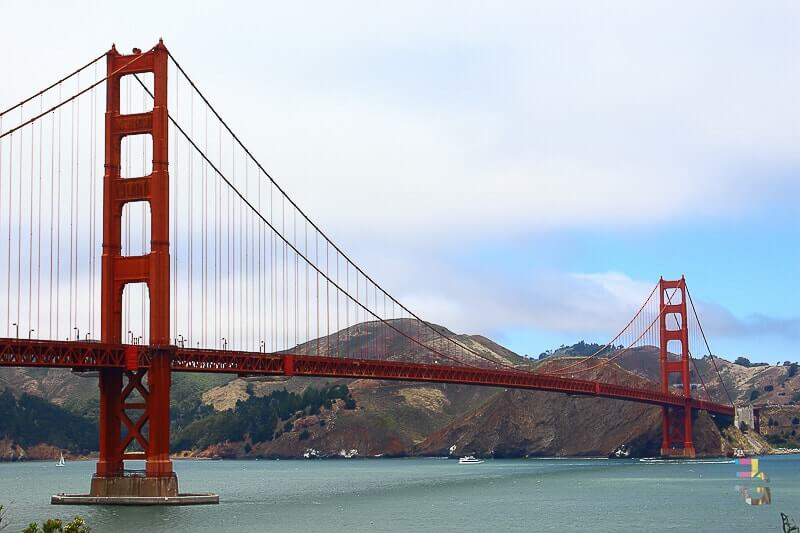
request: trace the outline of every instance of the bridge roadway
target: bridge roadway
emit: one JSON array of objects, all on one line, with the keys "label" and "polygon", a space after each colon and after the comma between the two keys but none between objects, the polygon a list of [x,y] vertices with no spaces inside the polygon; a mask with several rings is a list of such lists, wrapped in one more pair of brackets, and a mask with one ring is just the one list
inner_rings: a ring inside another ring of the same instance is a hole
[{"label": "bridge roadway", "polygon": [[[164,350],[171,353],[172,371],[256,375],[324,377],[390,380],[462,384],[535,390],[618,399],[663,406],[685,407],[687,402],[685,397],[675,394],[599,382],[561,377],[526,371],[393,361],[284,353],[270,353],[184,348],[173,346],[137,346],[80,341],[46,341],[0,338],[0,367],[36,367],[67,368],[86,371],[104,368],[148,368],[152,352]],[[691,398],[691,408],[727,416],[734,416],[733,406]],[[134,355],[126,358],[126,350]]]}]

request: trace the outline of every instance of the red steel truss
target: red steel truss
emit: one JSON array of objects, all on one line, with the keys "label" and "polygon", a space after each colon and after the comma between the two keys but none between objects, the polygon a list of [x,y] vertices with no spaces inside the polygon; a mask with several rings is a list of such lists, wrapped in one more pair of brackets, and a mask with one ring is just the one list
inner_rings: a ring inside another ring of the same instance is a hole
[{"label": "red steel truss", "polygon": [[[682,395],[592,381],[561,377],[526,371],[519,371],[347,358],[314,356],[298,354],[247,352],[181,348],[173,346],[134,346],[72,341],[41,341],[17,339],[0,339],[0,366],[55,367],[86,371],[108,368],[117,368],[131,372],[151,365],[154,353],[170,353],[172,371],[261,375],[353,378],[464,384],[546,391],[626,400],[673,408],[685,408],[688,399]],[[734,407],[690,397],[690,409],[733,417]],[[135,349],[138,353],[137,368],[126,367],[125,349]]]}]

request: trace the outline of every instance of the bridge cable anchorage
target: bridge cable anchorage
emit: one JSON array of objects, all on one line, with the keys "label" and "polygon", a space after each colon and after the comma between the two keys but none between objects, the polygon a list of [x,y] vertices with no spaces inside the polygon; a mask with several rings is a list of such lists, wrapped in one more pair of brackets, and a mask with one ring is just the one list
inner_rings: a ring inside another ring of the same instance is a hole
[{"label": "bridge cable anchorage", "polygon": [[[449,360],[471,366],[476,366],[459,360],[435,349],[401,330],[381,317],[374,311],[343,290],[341,286],[330,277],[329,273],[312,261],[294,244],[278,230],[276,226],[260,213],[246,197],[222,171],[215,165],[171,114],[168,119],[211,168],[228,186],[231,191],[281,239],[284,248],[281,259],[284,280],[288,274],[286,262],[286,255],[289,249],[295,254],[303,258],[306,263],[311,265],[313,269],[340,293],[353,300],[355,304],[363,310],[365,315],[369,314],[381,323],[425,350]],[[289,202],[326,241],[326,248],[332,248],[352,265],[361,275],[375,287],[375,291],[380,290],[417,320],[419,326],[423,326],[437,335],[447,338],[452,344],[493,365],[519,370],[516,366],[491,359],[465,346],[442,331],[437,330],[411,312],[374,282],[319,230],[274,181],[246,148],[242,144],[184,72],[185,77],[207,105],[229,132],[232,137],[270,180],[282,194],[283,198]],[[282,301],[284,308],[288,305],[287,285],[284,283]],[[152,98],[153,94],[135,73],[134,78]],[[283,334],[284,340],[288,340],[288,320],[284,320]],[[328,306],[329,298],[325,298]]]},{"label": "bridge cable anchorage", "polygon": [[688,287],[686,289],[688,299],[697,322],[701,335],[721,384],[731,406],[735,407],[734,401],[732,399],[719,370],[714,356],[711,350],[705,334]]},{"label": "bridge cable anchorage", "polygon": [[609,348],[614,346],[614,342],[618,340],[639,317],[647,305],[651,300],[656,291],[659,286],[658,282],[637,312],[623,328],[618,332],[616,336],[603,346],[592,354],[572,363],[569,364],[564,367],[550,371],[542,372],[545,374],[560,374],[571,368],[579,365],[594,358]]},{"label": "bridge cable anchorage", "polygon": [[329,244],[344,259],[352,265],[354,269],[378,290],[382,292],[393,302],[433,334],[446,338],[449,342],[468,352],[474,356],[496,365],[517,369],[518,367],[490,359],[465,345],[443,331],[438,331],[401,303],[368,275],[324,233],[281,187],[255,157],[228,125],[202,92],[188,75],[170,51],[167,51],[168,55],[183,76],[204,102],[248,157],[256,164],[259,169],[302,216]]},{"label": "bridge cable anchorage", "polygon": [[103,52],[101,55],[80,67],[38,92],[26,98],[20,102],[0,112],[0,117],[22,106],[38,97],[40,97],[52,89],[91,66],[95,64],[106,56],[106,52]]}]

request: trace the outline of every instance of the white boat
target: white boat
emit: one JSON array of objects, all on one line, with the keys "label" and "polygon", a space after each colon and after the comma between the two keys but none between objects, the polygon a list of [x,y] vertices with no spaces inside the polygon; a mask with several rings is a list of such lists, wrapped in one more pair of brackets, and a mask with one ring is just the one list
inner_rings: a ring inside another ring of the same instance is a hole
[{"label": "white boat", "polygon": [[59,461],[57,462],[55,466],[58,467],[63,467],[65,466],[65,462],[64,458],[63,453],[61,453]]},{"label": "white boat", "polygon": [[484,462],[483,460],[473,457],[475,456],[470,455],[469,456],[461,457],[459,460],[459,464],[480,464]]}]

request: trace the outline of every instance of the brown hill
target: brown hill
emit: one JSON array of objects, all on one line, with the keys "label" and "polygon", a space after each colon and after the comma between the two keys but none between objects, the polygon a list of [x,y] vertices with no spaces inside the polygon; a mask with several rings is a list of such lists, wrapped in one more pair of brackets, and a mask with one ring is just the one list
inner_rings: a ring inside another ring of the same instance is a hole
[{"label": "brown hill", "polygon": [[[324,456],[356,449],[359,455],[446,455],[455,443],[457,453],[470,452],[503,456],[532,455],[606,455],[623,443],[632,444],[640,454],[656,454],[660,441],[659,408],[620,401],[481,387],[358,380],[334,380],[295,378],[287,381],[238,379],[232,376],[177,373],[174,377],[173,404],[195,398],[219,411],[231,408],[251,395],[264,396],[277,389],[299,392],[309,386],[320,387],[329,382],[347,384],[357,405],[355,411],[335,405],[315,416],[296,416],[267,443],[221,443],[208,449],[191,451],[193,455],[301,457],[309,448]],[[97,388],[95,379],[78,377],[65,370],[23,369],[0,369],[0,387],[42,396],[74,412],[96,417]],[[320,350],[353,355],[385,346],[385,358],[396,359],[413,355],[426,360],[433,357],[408,341],[403,335],[373,323],[363,323],[294,348],[299,352]],[[657,375],[657,350],[652,346],[630,351],[615,364],[577,375],[582,378],[641,385]],[[555,357],[535,363],[481,336],[454,335],[461,342],[489,359],[520,367],[536,367],[540,372],[567,364]],[[748,395],[748,387],[763,387],[762,380],[782,379],[788,370],[743,370],[727,362],[721,370],[739,397]],[[707,453],[720,453],[720,434],[707,416],[701,415],[697,425],[698,449]],[[407,320],[396,320],[392,324],[405,333],[430,340],[436,333]],[[697,362],[702,375],[710,371],[710,364],[701,360]],[[785,379],[787,388],[795,382]],[[434,325],[435,332],[444,329]]]}]

